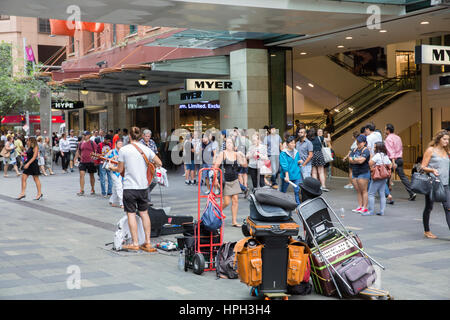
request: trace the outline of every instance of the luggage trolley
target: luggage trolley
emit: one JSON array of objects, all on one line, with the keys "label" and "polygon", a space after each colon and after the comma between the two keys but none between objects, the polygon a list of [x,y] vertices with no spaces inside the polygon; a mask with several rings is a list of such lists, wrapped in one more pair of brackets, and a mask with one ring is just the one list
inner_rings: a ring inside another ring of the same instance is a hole
[{"label": "luggage trolley", "polygon": [[[342,263],[345,259],[355,255],[366,257],[384,270],[385,268],[362,249],[362,245],[357,235],[348,231],[338,216],[324,198],[320,196],[304,202],[297,207],[296,211],[300,219],[303,223],[305,231],[305,239],[307,243],[312,249],[313,254],[323,266],[320,268],[324,274],[330,277],[332,284],[327,284],[325,279],[321,277],[317,274],[319,268],[313,264],[313,257],[311,255],[312,277],[316,291],[320,293],[329,289],[328,293],[336,291],[340,298],[342,298],[342,294],[336,281],[336,277],[339,277],[340,283],[349,287],[349,285],[336,270],[337,264]],[[372,287],[368,287],[359,293],[360,296],[372,299],[393,299],[387,291],[378,289]],[[332,215],[340,227],[335,226],[331,217]],[[334,288],[323,288],[324,286],[334,286]]]},{"label": "luggage trolley", "polygon": [[[186,233],[192,233],[194,237],[185,236],[181,242],[179,237],[179,248],[183,248],[185,256],[184,270],[193,269],[194,273],[199,275],[206,271],[216,271],[215,262],[217,252],[223,242],[223,223],[220,229],[215,232],[211,232],[203,229],[201,223],[201,218],[204,208],[202,205],[202,199],[207,199],[211,194],[220,206],[221,214],[222,212],[223,195],[222,184],[222,171],[217,168],[203,168],[199,170],[198,197],[198,218],[197,222],[190,224],[183,224],[184,229],[189,228],[191,229]],[[201,186],[202,176],[204,171],[209,172],[207,177],[210,181],[211,187],[208,193],[202,193]],[[219,186],[219,192],[214,194],[214,191],[217,181]],[[212,179],[208,176],[210,172],[213,172]]]}]

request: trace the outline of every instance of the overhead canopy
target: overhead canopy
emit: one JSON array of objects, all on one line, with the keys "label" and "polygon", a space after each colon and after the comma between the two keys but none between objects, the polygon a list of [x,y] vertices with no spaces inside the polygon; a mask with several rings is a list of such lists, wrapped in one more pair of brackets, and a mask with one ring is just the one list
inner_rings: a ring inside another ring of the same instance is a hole
[{"label": "overhead canopy", "polygon": [[[159,62],[150,64],[128,65],[124,65],[121,67],[101,69],[98,73],[88,73],[76,78],[65,79],[59,82],[53,81],[48,84],[52,86],[57,86],[61,85],[70,90],[81,90],[85,89],[91,91],[113,93],[137,93],[147,91],[151,88],[156,88],[184,83],[184,80],[188,78],[204,78],[225,77],[229,75],[229,58],[226,56],[210,57],[183,59],[165,62]],[[137,81],[143,78],[149,81],[146,85],[142,85]]]}]

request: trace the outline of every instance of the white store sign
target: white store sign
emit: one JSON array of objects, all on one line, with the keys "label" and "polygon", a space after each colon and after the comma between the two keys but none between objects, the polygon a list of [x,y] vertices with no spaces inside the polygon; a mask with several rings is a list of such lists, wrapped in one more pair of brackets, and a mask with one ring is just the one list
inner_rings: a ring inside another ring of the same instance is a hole
[{"label": "white store sign", "polygon": [[429,64],[446,65],[450,65],[450,46],[427,45],[415,46],[415,64]]},{"label": "white store sign", "polygon": [[186,79],[185,84],[185,89],[188,90],[216,91],[240,91],[240,83],[238,80],[208,79]]}]

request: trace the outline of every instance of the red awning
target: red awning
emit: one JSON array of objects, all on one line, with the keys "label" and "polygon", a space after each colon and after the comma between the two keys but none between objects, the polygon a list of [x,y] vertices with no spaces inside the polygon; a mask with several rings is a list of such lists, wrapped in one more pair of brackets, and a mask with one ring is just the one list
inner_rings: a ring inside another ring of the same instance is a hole
[{"label": "red awning", "polygon": [[[14,116],[3,116],[1,120],[1,124],[21,124],[24,119],[26,119],[22,116],[18,115]],[[40,123],[40,116],[38,115],[30,115],[29,118],[30,123]],[[62,118],[62,116],[52,116],[52,123],[65,123],[65,122]]]}]

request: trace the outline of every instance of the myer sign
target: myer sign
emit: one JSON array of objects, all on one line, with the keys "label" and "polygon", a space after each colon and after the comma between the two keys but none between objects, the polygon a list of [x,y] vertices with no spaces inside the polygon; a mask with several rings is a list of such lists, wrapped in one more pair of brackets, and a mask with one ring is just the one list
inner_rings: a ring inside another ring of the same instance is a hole
[{"label": "myer sign", "polygon": [[427,45],[415,46],[415,64],[431,64],[446,65],[450,65],[450,47],[448,46]]},{"label": "myer sign", "polygon": [[185,89],[188,90],[216,91],[240,91],[240,82],[236,80],[226,80],[220,79],[222,80],[214,79],[187,79],[185,83]]}]

